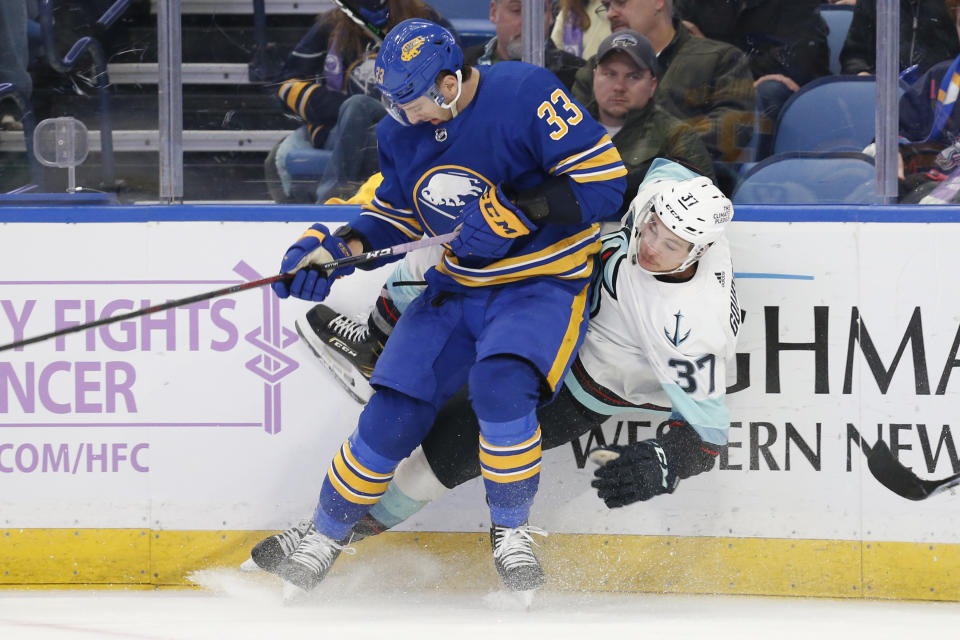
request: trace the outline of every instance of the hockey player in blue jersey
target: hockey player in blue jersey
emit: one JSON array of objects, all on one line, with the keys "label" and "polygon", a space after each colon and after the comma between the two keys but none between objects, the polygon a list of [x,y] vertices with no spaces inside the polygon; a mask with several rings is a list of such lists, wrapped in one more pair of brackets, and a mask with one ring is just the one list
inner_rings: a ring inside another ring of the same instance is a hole
[{"label": "hockey player in blue jersey", "polygon": [[[590,321],[584,341],[556,399],[538,410],[545,450],[568,443],[599,427],[610,417],[637,409],[670,413],[669,429],[650,439],[593,450],[589,458],[602,463],[592,484],[608,507],[617,508],[672,493],[683,480],[711,470],[727,445],[730,417],[725,401],[727,366],[733,362],[741,315],[735,287],[729,243],[724,234],[733,217],[733,205],[713,184],[678,164],[657,158],[633,199],[622,229],[604,236],[592,284]],[[383,498],[355,525],[353,541],[390,529],[451,489],[482,474],[474,446],[480,428],[464,390],[460,391],[439,411],[432,430],[419,447],[399,465]],[[309,518],[291,528],[258,542],[243,568],[273,571],[295,548],[312,523]]]},{"label": "hockey player in blue jersey", "polygon": [[315,267],[333,258],[459,229],[439,263],[426,273],[427,288],[403,314],[370,379],[376,391],[359,418],[358,425],[334,457],[322,487],[311,530],[278,568],[288,599],[314,588],[327,574],[353,526],[383,495],[399,462],[410,454],[428,433],[439,408],[466,382],[472,390],[470,401],[480,423],[479,454],[490,513],[494,563],[506,588],[520,592],[540,587],[544,579],[527,520],[539,483],[541,440],[536,408],[552,399],[573,360],[586,328],[588,288],[600,243],[598,222],[615,214],[623,198],[625,169],[605,130],[575,103],[550,72],[525,63],[505,62],[481,71],[463,65],[462,53],[448,30],[426,20],[408,20],[396,26],[384,41],[375,66],[376,80],[390,115],[377,128],[382,181],[374,199],[355,220],[333,234],[317,223],[287,251],[280,268],[284,272],[302,266],[290,284],[275,283],[278,296],[323,301],[334,279],[347,272],[323,273]]}]

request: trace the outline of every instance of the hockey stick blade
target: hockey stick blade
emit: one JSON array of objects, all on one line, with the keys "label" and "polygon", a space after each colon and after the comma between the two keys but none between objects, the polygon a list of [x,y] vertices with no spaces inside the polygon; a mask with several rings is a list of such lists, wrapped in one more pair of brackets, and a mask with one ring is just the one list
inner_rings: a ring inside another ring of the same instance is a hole
[{"label": "hockey stick blade", "polygon": [[892,492],[906,499],[917,501],[925,499],[943,492],[960,484],[960,473],[938,480],[925,480],[920,478],[897,459],[884,441],[878,440],[872,449],[868,457],[868,468],[875,479]]},{"label": "hockey stick blade", "polygon": [[[9,350],[44,341],[53,338],[131,319],[161,311],[268,285],[283,280],[290,280],[300,268],[312,265],[303,264],[288,272],[188,297],[170,301],[119,315],[111,316],[87,323],[62,329],[30,338],[17,341],[0,346],[0,352]],[[319,269],[330,272],[338,268],[366,263],[385,257],[403,254],[414,250],[445,243],[455,238],[458,232],[451,232],[443,235],[417,240],[338,259],[319,265]]]}]

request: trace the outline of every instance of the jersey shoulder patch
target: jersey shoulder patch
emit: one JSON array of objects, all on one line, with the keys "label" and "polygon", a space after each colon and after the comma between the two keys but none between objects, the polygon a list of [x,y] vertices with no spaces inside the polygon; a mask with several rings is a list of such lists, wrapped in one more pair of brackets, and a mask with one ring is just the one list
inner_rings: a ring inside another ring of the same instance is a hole
[{"label": "jersey shoulder patch", "polygon": [[628,229],[624,228],[616,232],[605,235],[601,238],[601,248],[598,254],[599,268],[594,271],[594,281],[591,293],[591,304],[590,317],[595,316],[599,311],[602,294],[605,290],[612,299],[617,300],[616,283],[619,269],[626,256],[630,237]]}]

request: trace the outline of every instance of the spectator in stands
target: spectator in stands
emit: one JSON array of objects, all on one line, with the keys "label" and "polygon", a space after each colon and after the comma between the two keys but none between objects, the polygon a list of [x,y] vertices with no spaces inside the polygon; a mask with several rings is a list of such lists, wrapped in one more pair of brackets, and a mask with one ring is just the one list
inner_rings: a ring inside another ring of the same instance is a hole
[{"label": "spectator in stands", "polygon": [[[817,9],[823,0],[676,0],[676,15],[693,35],[722,41],[737,47],[748,55],[756,92],[757,110],[766,120],[761,125],[761,130],[771,132],[783,105],[789,97],[803,85],[819,77],[830,75],[827,27]],[[761,156],[767,155],[767,149],[761,149]]]},{"label": "spectator in stands", "polygon": [[603,15],[603,2],[599,0],[559,0],[560,9],[550,37],[555,45],[566,51],[587,60],[596,54],[599,44],[610,32],[609,22]]},{"label": "spectator in stands", "polygon": [[958,89],[960,85],[960,56],[934,65],[908,88],[900,99],[899,108],[901,202],[918,202],[960,167],[960,113],[955,110]]},{"label": "spectator in stands", "polygon": [[[3,0],[0,4],[0,84],[7,83],[13,84],[27,102],[32,94],[32,79],[28,70],[29,56],[27,33],[28,15],[33,11],[33,0]],[[9,100],[5,100],[0,103],[0,128],[21,128],[18,121],[20,116],[19,109]]]},{"label": "spectator in stands", "polygon": [[[371,31],[388,32],[394,25],[408,18],[419,17],[439,22],[449,29],[450,25],[435,11],[421,0],[343,0],[346,10],[336,8],[319,16],[311,29],[300,41],[286,61],[278,95],[287,111],[306,123],[274,146],[265,163],[268,189],[276,202],[314,202],[353,193],[366,178],[377,170],[376,123],[385,115],[373,76],[373,67],[380,41]],[[286,158],[290,151],[309,148],[327,149],[332,152],[318,185],[294,185],[285,167]],[[360,27],[347,14],[348,10],[367,24],[368,28]]]},{"label": "spectator in stands", "polygon": [[[936,63],[960,55],[960,40],[957,33],[956,21],[955,0],[900,0],[900,72],[917,64],[917,74],[923,74]],[[876,73],[876,38],[877,0],[857,0],[850,28],[840,55],[841,71],[845,74],[872,75]]]},{"label": "spectator in stands", "polygon": [[[464,62],[472,66],[482,67],[506,60],[522,60],[522,0],[490,0],[490,21],[494,24],[496,35],[484,44],[464,49]],[[566,87],[572,87],[576,71],[585,64],[584,59],[560,49],[547,38],[544,53],[544,66],[555,74]],[[550,0],[544,0],[545,37],[550,31],[553,20]]]},{"label": "spectator in stands", "polygon": [[651,164],[658,157],[673,159],[710,178],[715,178],[709,153],[697,133],[655,104],[653,98],[657,89],[659,71],[655,53],[648,39],[637,31],[621,30],[604,38],[591,65],[593,76],[592,97],[584,106],[608,131],[628,171],[623,213],[633,199]]},{"label": "spectator in stands", "polygon": [[[612,32],[630,28],[645,35],[655,49],[661,72],[655,97],[656,103],[669,113],[684,122],[698,132],[713,160],[718,186],[729,196],[735,185],[736,163],[752,138],[754,125],[754,81],[747,56],[733,45],[706,38],[695,38],[673,16],[673,0],[611,0],[603,3]],[[586,67],[578,72],[574,88],[574,97],[582,103],[588,103],[592,97],[592,67]]]}]

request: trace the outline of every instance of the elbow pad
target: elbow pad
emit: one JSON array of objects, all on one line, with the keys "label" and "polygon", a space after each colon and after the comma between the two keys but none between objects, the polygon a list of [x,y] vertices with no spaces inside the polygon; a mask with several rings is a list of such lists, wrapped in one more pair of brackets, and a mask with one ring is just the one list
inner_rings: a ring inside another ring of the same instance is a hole
[{"label": "elbow pad", "polygon": [[569,178],[565,176],[550,176],[534,188],[519,192],[515,192],[506,185],[502,187],[502,193],[536,225],[551,224],[570,225],[582,222],[582,214],[581,207]]}]

